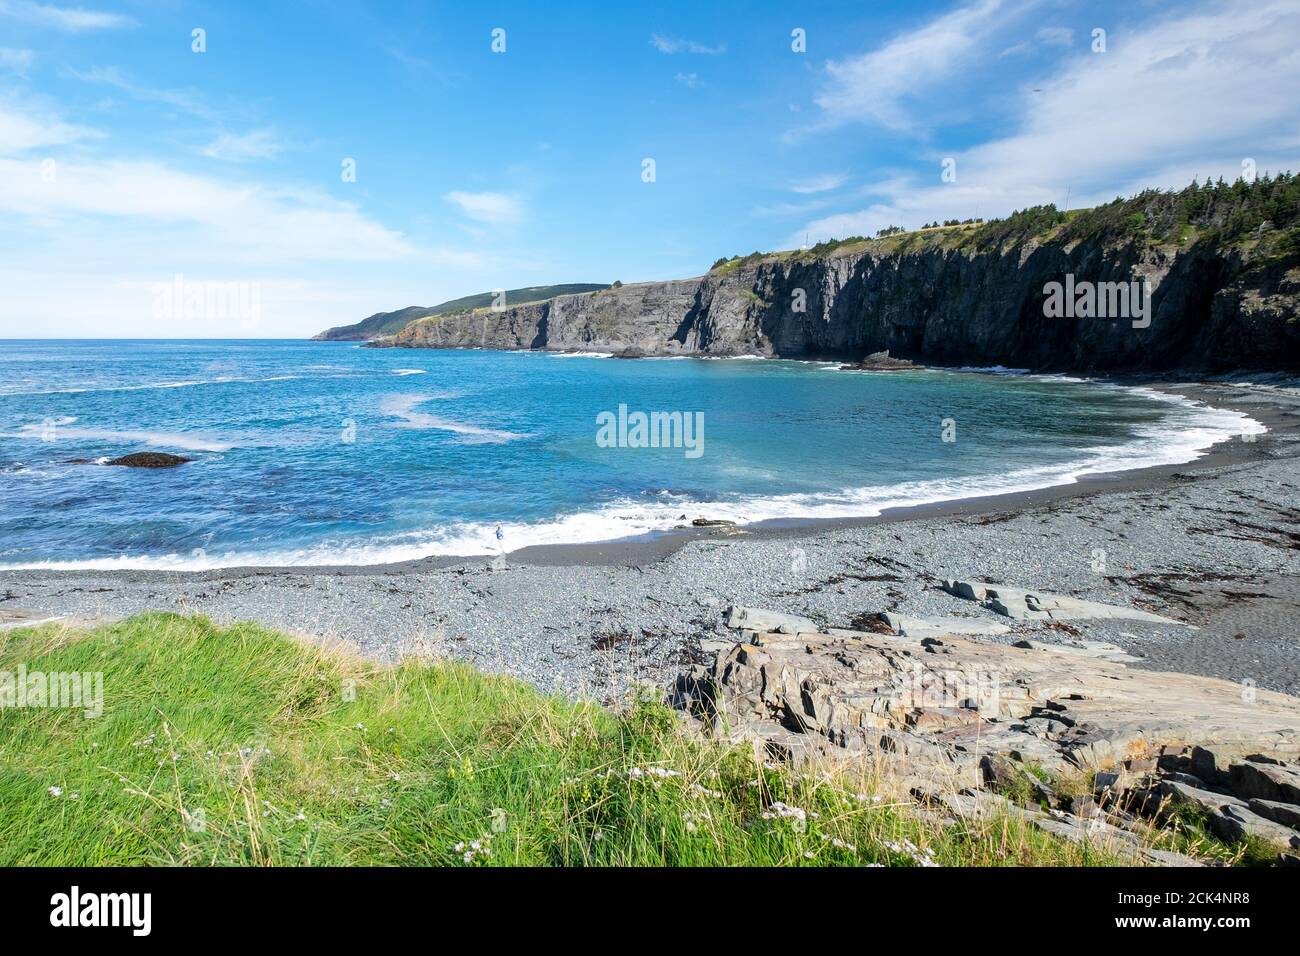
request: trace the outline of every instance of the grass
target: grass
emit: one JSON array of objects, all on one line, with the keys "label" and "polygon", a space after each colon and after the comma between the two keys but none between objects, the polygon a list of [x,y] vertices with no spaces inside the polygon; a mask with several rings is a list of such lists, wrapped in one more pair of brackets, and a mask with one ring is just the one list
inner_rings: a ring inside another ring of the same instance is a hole
[{"label": "grass", "polygon": [[191,865],[915,865],[1102,864],[1116,862],[1092,848],[1058,840],[1014,819],[948,822],[923,814],[907,799],[894,800],[868,776],[802,775],[756,761],[751,751],[695,742],[681,731],[677,714],[647,698],[616,711],[542,696],[525,684],[442,661],[409,660],[391,668],[248,624],[220,628],[203,617],[150,614],[88,630],[46,627],[0,632],[0,671],[103,672],[104,713],[89,719],[79,710],[29,707],[0,709],[0,865],[186,864]]},{"label": "grass", "polygon": [[1176,804],[1166,802],[1159,810],[1162,826],[1159,837],[1163,848],[1232,866],[1266,867],[1277,865],[1278,849],[1253,836],[1248,836],[1243,842],[1233,845],[1225,844],[1211,832],[1208,811],[1190,804]]}]

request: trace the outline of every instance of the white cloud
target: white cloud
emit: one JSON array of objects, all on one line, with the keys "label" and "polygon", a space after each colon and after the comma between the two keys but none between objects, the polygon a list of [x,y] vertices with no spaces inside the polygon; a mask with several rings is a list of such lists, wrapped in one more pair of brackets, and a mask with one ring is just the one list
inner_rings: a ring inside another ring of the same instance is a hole
[{"label": "white cloud", "polygon": [[253,317],[234,308],[228,315],[206,315],[200,319],[154,316],[159,289],[173,284],[177,272],[160,264],[156,271],[85,272],[74,269],[45,270],[40,268],[17,270],[0,265],[0,286],[7,292],[0,302],[0,337],[24,335],[37,326],[43,336],[164,338],[187,337],[306,337],[330,326],[348,324],[374,312],[378,302],[421,302],[429,293],[423,284],[405,288],[392,279],[379,280],[351,272],[344,278],[292,274],[270,277],[248,268],[193,266],[178,270],[186,282],[245,283],[257,290],[258,314]]},{"label": "white cloud", "polygon": [[0,0],[0,14],[33,24],[69,32],[77,32],[125,27],[134,24],[130,18],[115,13],[75,8],[65,8],[23,0]]},{"label": "white cloud", "polygon": [[831,173],[813,177],[792,183],[789,188],[794,192],[802,194],[809,194],[829,191],[839,188],[847,182],[848,176],[842,173]]},{"label": "white cloud", "polygon": [[1039,51],[1047,47],[1066,47],[1072,45],[1074,33],[1072,29],[1064,27],[1044,27],[1035,32],[1034,41],[1023,41],[1004,50],[1000,55],[1003,57]]},{"label": "white cloud", "polygon": [[1025,4],[1006,5],[1003,0],[982,0],[944,15],[914,31],[897,36],[879,49],[840,61],[829,61],[825,68],[830,82],[814,97],[827,125],[835,126],[850,122],[873,122],[896,130],[914,125],[905,107],[908,100],[941,84],[951,74],[984,53],[988,36],[1005,26],[1007,18],[1024,10]]},{"label": "white cloud", "polygon": [[14,98],[0,101],[0,157],[18,155],[32,150],[65,145],[83,139],[102,136],[98,131],[73,124],[66,123],[51,111],[39,108],[36,104],[21,104]]},{"label": "white cloud", "polygon": [[239,162],[258,159],[273,159],[283,151],[283,145],[272,130],[260,129],[241,135],[222,133],[211,143],[201,151],[203,155],[215,159]]},{"label": "white cloud", "polygon": [[1291,0],[1275,0],[1245,8],[1222,1],[1111,31],[1108,53],[1083,52],[1063,62],[1058,75],[1037,84],[1039,93],[1020,88],[1005,95],[1021,112],[1017,132],[955,153],[957,182],[940,182],[940,155],[932,157],[932,174],[882,186],[876,205],[814,221],[806,227],[816,238],[870,233],[893,222],[913,227],[934,219],[999,216],[1029,205],[1050,202],[1062,205],[1069,190],[1073,207],[1107,201],[1137,184],[1181,188],[1196,174],[1237,175],[1242,158],[1255,157],[1261,169],[1300,166],[1300,103],[1293,94],[1300,85],[1300,55],[1291,39],[1300,33],[1300,8]]},{"label": "white cloud", "polygon": [[157,162],[120,160],[101,162],[58,161],[54,182],[46,181],[37,160],[0,160],[0,210],[29,218],[34,224],[59,226],[71,220],[89,232],[99,227],[98,218],[138,220],[133,235],[138,239],[150,236],[149,227],[193,230],[193,241],[210,244],[227,256],[288,261],[323,260],[354,261],[386,261],[414,255],[417,251],[402,235],[367,218],[356,207],[321,194],[242,183],[230,183],[177,170]]},{"label": "white cloud", "polygon": [[677,82],[691,89],[696,88],[699,84],[699,80],[697,74],[693,72],[689,73],[678,72],[675,77]]},{"label": "white cloud", "polygon": [[1072,29],[1064,27],[1044,27],[1035,32],[1035,39],[1048,46],[1068,46],[1072,44],[1074,32]]},{"label": "white cloud", "polygon": [[475,193],[460,191],[451,191],[443,197],[458,206],[466,217],[476,221],[496,225],[514,223],[522,218],[523,210],[518,200],[512,196],[495,192],[485,192]]},{"label": "white cloud", "polygon": [[20,76],[26,77],[27,73],[36,58],[33,51],[26,49],[0,48],[0,66],[10,70]]},{"label": "white cloud", "polygon": [[94,67],[86,71],[68,70],[69,75],[85,82],[106,85],[122,90],[137,100],[161,103],[203,119],[218,122],[221,118],[219,112],[208,106],[201,95],[191,90],[157,88],[142,86],[133,82],[116,67]]},{"label": "white cloud", "polygon": [[673,38],[656,33],[651,34],[650,45],[661,53],[669,55],[685,52],[686,53],[705,55],[719,55],[726,52],[726,47],[722,45],[711,47],[689,39]]}]

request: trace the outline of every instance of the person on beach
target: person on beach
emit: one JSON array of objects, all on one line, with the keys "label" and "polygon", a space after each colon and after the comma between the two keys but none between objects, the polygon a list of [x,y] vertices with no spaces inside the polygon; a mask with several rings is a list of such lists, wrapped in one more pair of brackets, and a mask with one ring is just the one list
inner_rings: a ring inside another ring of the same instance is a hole
[{"label": "person on beach", "polygon": [[503,532],[501,527],[498,523],[495,530],[495,536],[502,553],[504,553],[503,543]]}]

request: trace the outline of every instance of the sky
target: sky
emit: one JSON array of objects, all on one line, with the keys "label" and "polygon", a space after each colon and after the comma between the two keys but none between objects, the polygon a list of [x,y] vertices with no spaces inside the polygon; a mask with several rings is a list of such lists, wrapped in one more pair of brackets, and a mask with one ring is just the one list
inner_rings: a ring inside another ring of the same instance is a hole
[{"label": "sky", "polygon": [[[645,281],[700,276],[716,259],[952,218],[993,217],[1042,202],[1076,209],[1149,187],[1179,187],[1207,175],[1236,179],[1248,159],[1261,171],[1300,168],[1300,0],[1085,3],[1060,0],[869,2],[448,3],[344,0],[74,0],[0,0],[0,337],[299,338],[379,312],[495,289],[567,282]],[[221,288],[245,307],[181,308],[188,290]]]}]

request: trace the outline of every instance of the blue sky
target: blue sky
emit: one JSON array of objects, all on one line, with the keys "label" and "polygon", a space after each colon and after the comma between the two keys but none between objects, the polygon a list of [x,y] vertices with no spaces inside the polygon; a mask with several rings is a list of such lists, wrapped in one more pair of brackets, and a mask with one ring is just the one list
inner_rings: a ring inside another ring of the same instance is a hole
[{"label": "blue sky", "polygon": [[[1235,177],[1248,157],[1261,169],[1300,168],[1300,1],[1096,4],[1035,0],[972,0],[966,3],[611,3],[245,2],[0,0],[0,336],[299,337],[370,314],[496,288],[558,282],[651,280],[700,275],[716,258],[952,217],[995,216],[1041,201],[1087,205],[1150,185],[1175,186],[1207,174]],[[180,273],[189,281],[256,283],[261,309],[255,325],[217,316],[185,320],[155,313],[156,290]],[[206,30],[206,53],[192,51],[195,28]],[[955,160],[956,181],[940,178],[945,158]],[[505,30],[505,52],[491,50],[495,28]],[[342,181],[342,163],[356,162],[356,182]],[[806,53],[791,49],[796,28],[806,35]],[[655,182],[642,181],[646,158],[655,161]],[[1097,28],[1105,30],[1105,51],[1093,50]]]}]

